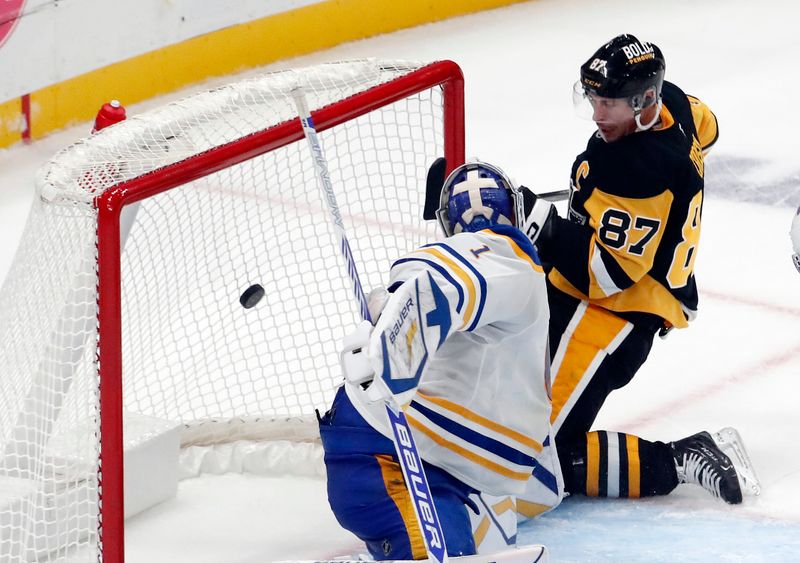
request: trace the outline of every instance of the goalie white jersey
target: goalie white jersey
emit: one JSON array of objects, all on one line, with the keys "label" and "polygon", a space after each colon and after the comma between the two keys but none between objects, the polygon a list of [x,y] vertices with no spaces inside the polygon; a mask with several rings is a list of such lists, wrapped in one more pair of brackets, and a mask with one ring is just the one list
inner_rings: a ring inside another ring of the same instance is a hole
[{"label": "goalie white jersey", "polygon": [[[396,261],[391,268],[389,290],[394,291],[370,337],[368,354],[377,374],[373,385],[386,385],[405,410],[422,458],[480,491],[495,494],[522,494],[532,473],[557,495],[558,487],[550,445],[550,409],[547,341],[549,314],[544,274],[533,246],[520,230],[512,227],[495,226],[490,230],[460,234],[421,248]],[[387,437],[391,436],[383,403],[371,401],[361,387],[347,382],[346,391],[352,403],[368,423]],[[545,462],[539,463],[543,448],[547,450]]]}]

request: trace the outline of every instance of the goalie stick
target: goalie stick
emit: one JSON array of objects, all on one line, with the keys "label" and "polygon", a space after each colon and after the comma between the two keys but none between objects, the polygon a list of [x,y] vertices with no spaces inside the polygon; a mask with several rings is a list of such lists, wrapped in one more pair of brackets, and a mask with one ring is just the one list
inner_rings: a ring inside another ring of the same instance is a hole
[{"label": "goalie stick", "polygon": [[538,197],[545,200],[553,202],[563,201],[569,198],[571,190],[569,189],[564,189],[562,190],[558,190],[547,192],[537,194]]},{"label": "goalie stick", "polygon": [[[428,481],[404,412],[387,399],[386,410],[393,433],[393,440],[400,466],[413,503],[414,511],[424,539],[429,560],[441,562],[447,561],[447,554],[443,532],[432,498]],[[323,193],[337,236],[346,271],[352,283],[354,293],[362,318],[371,322],[366,297],[363,290],[335,196],[327,164],[302,88],[298,87],[291,91],[294,99],[304,134],[309,145],[319,186]]]}]

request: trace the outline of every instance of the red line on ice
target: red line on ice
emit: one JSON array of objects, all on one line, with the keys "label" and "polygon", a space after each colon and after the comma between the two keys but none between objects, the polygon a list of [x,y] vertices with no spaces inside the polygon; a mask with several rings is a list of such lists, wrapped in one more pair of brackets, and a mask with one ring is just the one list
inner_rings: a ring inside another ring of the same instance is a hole
[{"label": "red line on ice", "polygon": [[717,301],[722,301],[737,305],[742,305],[761,309],[787,315],[800,317],[800,309],[757,300],[746,297],[733,295],[714,291],[704,290],[700,290],[700,298],[710,298]]},{"label": "red line on ice", "polygon": [[[725,391],[733,384],[765,376],[771,375],[773,370],[800,359],[800,343],[795,346],[754,362],[739,369],[722,378],[701,387],[696,387],[687,393],[655,408],[648,413],[629,420],[622,426],[635,427],[647,424],[681,410],[691,405],[707,400],[709,396]],[[796,317],[800,317],[800,309],[755,300],[712,291],[702,291],[701,296],[738,305],[753,307],[777,313]]]}]

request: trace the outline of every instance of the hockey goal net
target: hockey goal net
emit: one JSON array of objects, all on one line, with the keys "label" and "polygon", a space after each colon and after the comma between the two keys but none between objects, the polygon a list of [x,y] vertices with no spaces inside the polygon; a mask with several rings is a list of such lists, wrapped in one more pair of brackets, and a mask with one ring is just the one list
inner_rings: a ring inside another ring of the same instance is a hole
[{"label": "hockey goal net", "polygon": [[[255,434],[268,437],[274,421],[313,419],[314,408],[325,409],[339,380],[338,341],[359,318],[336,242],[290,92],[302,86],[318,131],[364,289],[381,285],[391,260],[436,235],[434,226],[422,220],[425,174],[435,157],[446,155],[451,166],[463,161],[463,83],[458,66],[449,61],[423,64],[362,60],[277,72],[202,93],[125,121],[62,150],[38,173],[36,198],[19,249],[0,293],[0,561],[58,560],[123,561],[125,508],[137,499],[124,497],[123,486],[138,475],[127,453],[164,428],[176,428],[183,444],[227,442]],[[256,282],[267,291],[259,305],[247,310],[238,303],[241,292]]]}]

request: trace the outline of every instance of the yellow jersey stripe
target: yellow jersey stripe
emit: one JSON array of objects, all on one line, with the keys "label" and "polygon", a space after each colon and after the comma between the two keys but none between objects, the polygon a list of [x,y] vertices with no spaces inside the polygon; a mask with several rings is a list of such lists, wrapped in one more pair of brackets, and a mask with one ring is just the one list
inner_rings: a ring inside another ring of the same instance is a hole
[{"label": "yellow jersey stripe", "polygon": [[512,497],[505,497],[504,499],[496,503],[491,507],[494,513],[498,515],[501,515],[510,510],[511,511],[516,512],[515,502]]},{"label": "yellow jersey stripe", "polygon": [[552,389],[552,402],[551,423],[555,422],[562,409],[583,378],[598,353],[608,347],[628,324],[625,320],[590,304],[586,309],[574,332],[570,335],[563,361],[554,377]]},{"label": "yellow jersey stripe", "polygon": [[397,507],[408,534],[414,559],[423,559],[427,558],[427,552],[422,534],[414,510],[409,491],[405,484],[400,465],[388,455],[374,455],[379,465],[386,490],[390,497]]},{"label": "yellow jersey stripe", "polygon": [[[677,328],[684,328],[689,325],[680,303],[664,286],[649,275],[645,276],[633,285],[617,294],[602,299],[590,299],[591,303],[614,312],[635,311],[649,312],[664,318]],[[550,272],[548,278],[553,285],[565,293],[581,300],[589,300],[590,298],[573,285],[554,267]]]},{"label": "yellow jersey stripe", "polygon": [[640,461],[638,447],[638,437],[631,435],[626,435],[626,445],[628,461],[628,498],[640,498]]},{"label": "yellow jersey stripe", "polygon": [[476,303],[477,293],[474,282],[467,272],[453,260],[448,257],[436,248],[423,248],[416,251],[431,254],[445,264],[463,283],[467,290],[467,303],[464,316],[464,321],[460,328],[463,329],[471,319]]},{"label": "yellow jersey stripe", "polygon": [[493,461],[483,457],[459,445],[445,439],[437,433],[424,425],[419,421],[406,413],[406,417],[410,425],[422,433],[438,445],[452,451],[476,464],[508,478],[520,481],[526,481],[531,475],[531,471],[514,471],[503,466]]},{"label": "yellow jersey stripe", "polygon": [[600,458],[599,443],[599,435],[595,432],[590,432],[586,434],[587,440],[587,455],[586,478],[586,495],[592,497],[597,497],[599,494],[599,475],[600,471],[599,462]]},{"label": "yellow jersey stripe", "polygon": [[548,505],[526,501],[518,498],[516,501],[517,509],[517,513],[528,518],[533,518],[553,508],[554,507]]},{"label": "yellow jersey stripe", "polygon": [[[624,197],[595,188],[583,206],[589,216],[589,224],[598,231],[592,235],[592,241],[608,253],[607,257],[612,259],[632,282],[638,281],[652,269],[662,239],[666,231],[666,227],[675,197],[672,191],[666,187],[659,195],[643,198]],[[628,219],[630,223],[629,227],[620,231],[609,229],[606,235],[601,236],[603,229],[599,226],[609,218],[609,209],[614,209]],[[594,259],[594,253],[589,256],[590,286],[589,298],[605,298],[610,294],[604,290],[602,281],[597,280],[591,263],[602,259],[598,256]],[[644,221],[643,225],[638,224],[640,220]],[[595,253],[600,249],[593,247]]]},{"label": "yellow jersey stripe", "polygon": [[496,233],[490,229],[487,229],[492,235],[505,240],[510,246],[517,256],[528,263],[534,270],[540,273],[544,273],[542,266],[536,263],[527,253],[522,250],[514,239],[505,235]]},{"label": "yellow jersey stripe", "polygon": [[476,549],[480,547],[485,538],[490,527],[490,522],[488,517],[484,516],[480,523],[473,534],[473,538],[474,540]]},{"label": "yellow jersey stripe", "polygon": [[716,117],[707,105],[694,96],[687,95],[691,108],[692,116],[699,141],[705,154],[718,139],[718,125]]},{"label": "yellow jersey stripe", "polygon": [[443,398],[429,396],[418,391],[417,396],[427,401],[435,404],[444,409],[457,414],[470,421],[478,424],[497,433],[505,436],[523,445],[533,449],[538,452],[541,452],[543,446],[537,441],[523,434],[484,417],[458,404]]}]

